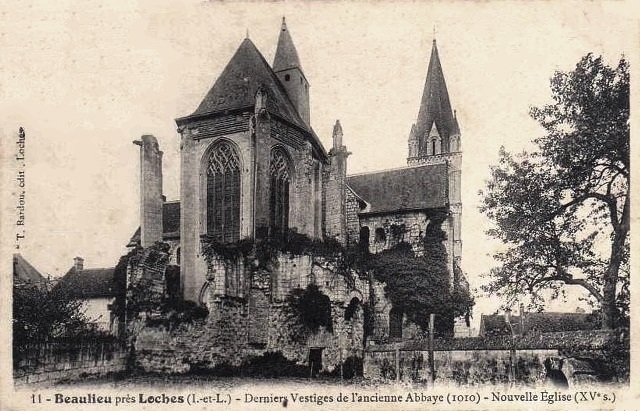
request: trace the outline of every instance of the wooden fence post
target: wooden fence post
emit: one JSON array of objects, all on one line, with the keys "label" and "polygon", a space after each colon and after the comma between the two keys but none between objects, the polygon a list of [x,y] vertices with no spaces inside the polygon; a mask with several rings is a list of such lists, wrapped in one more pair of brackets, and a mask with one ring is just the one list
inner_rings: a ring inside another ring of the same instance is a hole
[{"label": "wooden fence post", "polygon": [[433,384],[435,381],[435,373],[434,350],[434,328],[435,314],[431,313],[429,319],[429,342],[428,346],[429,350],[429,365],[431,376],[431,380]]},{"label": "wooden fence post", "polygon": [[398,346],[396,346],[395,355],[395,360],[396,378],[396,382],[399,382],[400,380],[400,350]]}]

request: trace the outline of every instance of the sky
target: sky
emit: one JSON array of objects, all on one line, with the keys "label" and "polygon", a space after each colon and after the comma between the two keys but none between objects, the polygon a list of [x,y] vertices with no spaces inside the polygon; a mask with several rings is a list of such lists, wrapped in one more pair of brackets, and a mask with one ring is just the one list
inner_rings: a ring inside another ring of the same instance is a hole
[{"label": "sky", "polygon": [[[192,113],[247,34],[269,62],[273,61],[282,15],[286,19],[310,87],[312,126],[326,147],[330,147],[332,126],[338,118],[344,130],[344,142],[350,151],[349,174],[405,166],[410,125],[416,120],[434,34],[453,108],[457,110],[462,135],[463,267],[473,287],[478,287],[494,262],[490,255],[501,247],[484,234],[490,223],[478,212],[479,194],[502,145],[510,152],[533,148],[531,141],[543,131],[528,115],[529,108],[550,102],[549,80],[555,70],[570,71],[582,56],[592,51],[614,66],[623,54],[636,66],[638,24],[628,2],[490,1],[466,2],[180,2],[157,1],[88,3],[83,1],[21,2],[0,7],[0,124],[2,167],[3,251],[21,253],[42,273],[60,277],[71,267],[73,257],[82,256],[88,268],[114,266],[139,222],[139,151],[132,141],[149,132],[157,137],[164,154],[164,193],[170,201],[179,197],[179,140],[174,119]],[[15,250],[17,188],[16,138],[19,126],[26,131],[25,168],[25,237]],[[481,298],[476,312],[489,312],[499,304],[492,298]]]}]

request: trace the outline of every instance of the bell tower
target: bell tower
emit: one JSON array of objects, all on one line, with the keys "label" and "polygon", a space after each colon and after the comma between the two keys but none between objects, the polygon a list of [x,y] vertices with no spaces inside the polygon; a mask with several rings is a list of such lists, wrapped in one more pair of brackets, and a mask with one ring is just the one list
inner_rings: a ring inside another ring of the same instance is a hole
[{"label": "bell tower", "polygon": [[283,16],[280,34],[273,65],[273,70],[283,85],[290,99],[296,108],[301,118],[305,121],[308,126],[310,123],[309,84],[303,71],[299,59],[298,54],[286,24],[285,18]]},{"label": "bell tower", "polygon": [[450,215],[446,222],[449,246],[448,245],[450,262],[454,268],[452,272],[456,272],[455,266],[459,268],[462,250],[461,233],[461,215],[462,211],[461,196],[461,168],[462,162],[461,135],[456,113],[452,109],[436,43],[434,38],[424,87],[416,123],[412,125],[408,141],[408,165],[435,164],[447,164],[449,185],[448,196],[450,211]]}]

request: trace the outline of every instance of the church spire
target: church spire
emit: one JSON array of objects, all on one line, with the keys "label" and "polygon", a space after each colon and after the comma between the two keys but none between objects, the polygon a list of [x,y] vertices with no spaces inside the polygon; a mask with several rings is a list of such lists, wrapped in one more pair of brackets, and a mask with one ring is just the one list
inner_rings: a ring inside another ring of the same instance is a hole
[{"label": "church spire", "polygon": [[296,108],[301,118],[305,121],[307,125],[310,125],[309,85],[302,69],[298,55],[284,17],[283,18],[273,66],[273,70],[286,90],[290,100]]},{"label": "church spire", "polygon": [[301,66],[297,51],[287,27],[285,17],[283,17],[282,20],[281,29],[273,65],[273,70],[276,72],[293,68],[298,68],[302,71],[302,66]]},{"label": "church spire", "polygon": [[434,125],[442,139],[442,152],[449,152],[449,137],[454,134],[455,122],[444,77],[439,56],[435,37],[434,36],[428,70],[416,124],[416,133],[420,141],[420,150],[422,155],[426,154],[428,145],[427,138]]}]

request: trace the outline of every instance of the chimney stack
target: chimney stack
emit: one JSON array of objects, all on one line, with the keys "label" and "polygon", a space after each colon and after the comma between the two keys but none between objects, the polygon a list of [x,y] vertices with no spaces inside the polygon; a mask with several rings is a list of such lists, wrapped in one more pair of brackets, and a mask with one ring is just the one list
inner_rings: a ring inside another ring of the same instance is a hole
[{"label": "chimney stack", "polygon": [[161,240],[162,242],[162,216],[163,206],[162,183],[162,158],[163,152],[159,150],[158,140],[152,135],[143,135],[141,139],[133,142],[140,147],[140,220],[141,246],[146,248]]},{"label": "chimney stack", "polygon": [[76,257],[73,259],[74,263],[74,269],[77,271],[82,271],[83,269],[83,267],[84,259],[80,257]]}]

